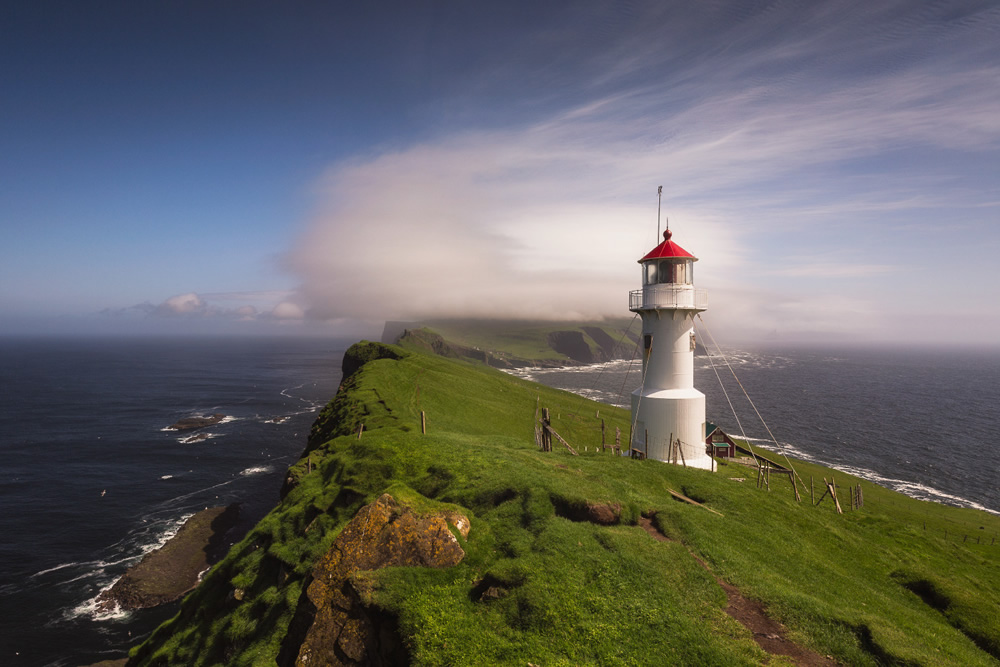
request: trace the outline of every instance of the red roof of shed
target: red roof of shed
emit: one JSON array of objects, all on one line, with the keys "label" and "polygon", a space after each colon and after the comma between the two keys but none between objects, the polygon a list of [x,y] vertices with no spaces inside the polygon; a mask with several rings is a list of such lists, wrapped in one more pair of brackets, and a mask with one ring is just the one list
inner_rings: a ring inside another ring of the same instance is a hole
[{"label": "red roof of shed", "polygon": [[640,263],[648,260],[666,258],[689,258],[697,260],[694,256],[672,241],[671,240],[672,232],[668,229],[663,233],[664,241],[640,259]]}]

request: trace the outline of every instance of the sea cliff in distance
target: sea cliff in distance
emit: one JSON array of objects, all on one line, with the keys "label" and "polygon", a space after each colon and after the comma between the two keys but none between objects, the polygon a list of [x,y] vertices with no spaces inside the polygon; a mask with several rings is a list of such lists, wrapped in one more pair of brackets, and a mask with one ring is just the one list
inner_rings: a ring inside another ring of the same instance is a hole
[{"label": "sea cliff in distance", "polygon": [[640,336],[629,318],[584,322],[553,322],[522,320],[431,320],[415,322],[387,321],[380,342],[392,344],[405,337],[409,347],[428,351],[445,357],[479,361],[496,368],[539,367],[559,367],[590,364],[615,359],[629,359]]},{"label": "sea cliff in distance", "polygon": [[[1000,516],[920,501],[821,466],[795,461],[801,501],[789,481],[772,476],[763,489],[754,466],[729,461],[716,474],[619,456],[600,444],[613,444],[615,428],[628,433],[628,412],[513,377],[464,358],[455,348],[496,349],[484,344],[456,342],[423,327],[394,345],[361,342],[344,357],[344,380],[336,396],[318,416],[301,459],[288,470],[281,501],[184,600],[178,614],[133,651],[128,664],[699,664],[766,664],[776,653],[797,664],[917,664],[990,665],[1000,658],[1000,632],[994,618],[1000,603]],[[536,446],[537,417],[546,408],[560,438],[547,453]],[[834,483],[844,512],[839,514],[829,496],[814,506],[809,483],[822,490],[824,478]],[[861,485],[864,505],[851,503]]]}]

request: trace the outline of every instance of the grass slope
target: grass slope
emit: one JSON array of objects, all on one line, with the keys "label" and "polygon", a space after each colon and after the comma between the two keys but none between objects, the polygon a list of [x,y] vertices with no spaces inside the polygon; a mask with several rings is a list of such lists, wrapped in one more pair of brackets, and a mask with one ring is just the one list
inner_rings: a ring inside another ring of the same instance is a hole
[{"label": "grass slope", "polygon": [[[747,630],[723,612],[727,598],[713,577],[719,576],[762,603],[802,643],[845,664],[997,665],[1000,654],[1000,631],[995,614],[1000,605],[1000,546],[989,542],[1000,530],[1000,517],[926,503],[865,483],[866,508],[837,515],[828,499],[818,506],[795,502],[788,484],[771,483],[771,492],[754,487],[755,470],[733,463],[713,473],[599,453],[600,416],[627,436],[627,413],[485,368],[390,346],[366,344],[348,354],[369,359],[316,421],[308,455],[289,471],[295,486],[183,603],[178,614],[133,652],[132,664],[273,665],[307,574],[353,514],[386,490],[409,502],[458,505],[472,522],[463,562],[449,569],[393,568],[363,575],[374,584],[373,602],[394,616],[414,665],[496,664],[524,665],[645,664],[708,665],[789,664],[762,652]],[[556,443],[553,453],[539,453],[532,439],[536,405],[550,408],[554,427],[582,453],[576,457]],[[589,503],[618,504],[621,509],[617,526],[570,520]],[[672,541],[659,543],[634,523],[645,512]],[[833,470],[796,462],[802,479],[830,477]],[[683,493],[722,514],[674,500],[667,489]],[[485,599],[480,594],[490,586],[506,594]],[[428,434],[420,433],[420,411],[427,413]],[[836,472],[841,488],[858,481]],[[710,573],[697,564],[692,552],[709,564]],[[961,541],[962,533],[987,537]]]}]

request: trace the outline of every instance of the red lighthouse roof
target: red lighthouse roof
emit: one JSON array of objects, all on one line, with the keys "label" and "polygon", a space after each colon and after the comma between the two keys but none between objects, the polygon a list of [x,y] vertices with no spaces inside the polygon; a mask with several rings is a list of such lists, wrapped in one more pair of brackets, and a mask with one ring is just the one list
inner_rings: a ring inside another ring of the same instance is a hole
[{"label": "red lighthouse roof", "polygon": [[668,258],[691,258],[693,261],[698,259],[671,240],[672,232],[668,229],[663,232],[664,241],[657,246],[638,261],[640,263],[648,260]]}]

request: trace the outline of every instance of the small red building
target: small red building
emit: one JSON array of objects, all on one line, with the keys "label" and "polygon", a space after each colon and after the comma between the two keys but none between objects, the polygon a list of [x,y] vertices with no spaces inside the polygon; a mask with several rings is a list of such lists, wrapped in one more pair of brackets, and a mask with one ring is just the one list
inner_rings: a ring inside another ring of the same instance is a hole
[{"label": "small red building", "polygon": [[706,426],[707,435],[705,440],[707,453],[717,458],[722,457],[734,458],[736,455],[736,444],[721,428],[709,422]]}]

